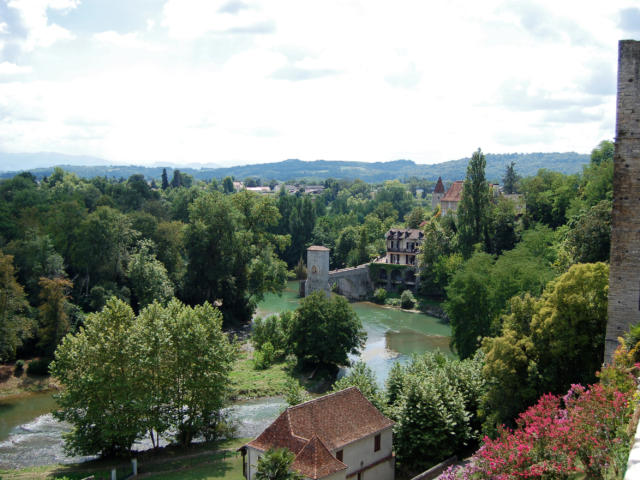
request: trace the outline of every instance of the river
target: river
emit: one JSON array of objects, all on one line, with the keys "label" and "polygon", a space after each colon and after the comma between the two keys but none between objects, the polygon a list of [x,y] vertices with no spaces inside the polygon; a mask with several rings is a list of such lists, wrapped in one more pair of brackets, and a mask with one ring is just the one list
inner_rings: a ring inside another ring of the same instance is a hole
[{"label": "river", "polygon": [[[55,407],[55,402],[51,393],[27,394],[7,400],[0,400],[0,469],[81,461],[87,457],[69,457],[64,454],[62,436],[71,426],[55,420],[50,413]],[[367,333],[367,341],[360,358],[372,368],[380,384],[383,384],[393,363],[407,361],[412,353],[421,353],[438,349],[450,355],[449,344],[450,327],[439,319],[422,314],[387,308],[368,302],[357,302],[352,305],[359,316]],[[262,431],[287,405],[281,397],[244,401],[230,407],[231,416],[236,420],[238,437],[253,437]],[[259,304],[256,316],[263,316],[287,310],[295,310],[300,300],[297,296],[298,282],[290,282],[281,296],[270,294]],[[152,447],[148,441],[142,441],[135,445],[140,450]]]}]

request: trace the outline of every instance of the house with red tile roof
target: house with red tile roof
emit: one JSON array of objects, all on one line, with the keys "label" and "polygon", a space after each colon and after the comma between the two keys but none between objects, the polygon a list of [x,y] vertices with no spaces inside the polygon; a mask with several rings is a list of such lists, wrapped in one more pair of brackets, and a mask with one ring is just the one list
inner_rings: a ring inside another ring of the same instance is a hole
[{"label": "house with red tile roof", "polygon": [[455,213],[458,207],[458,205],[461,199],[464,181],[455,181],[450,187],[445,194],[440,200],[441,211],[441,215],[445,215],[449,212]]},{"label": "house with red tile roof", "polygon": [[243,458],[243,474],[247,480],[253,480],[256,473],[258,458],[271,448],[287,448],[294,453],[295,459],[291,468],[299,472],[306,478],[312,480],[394,480],[395,460],[392,451],[392,428],[394,423],[373,406],[355,386],[288,408],[255,439],[240,448]]}]

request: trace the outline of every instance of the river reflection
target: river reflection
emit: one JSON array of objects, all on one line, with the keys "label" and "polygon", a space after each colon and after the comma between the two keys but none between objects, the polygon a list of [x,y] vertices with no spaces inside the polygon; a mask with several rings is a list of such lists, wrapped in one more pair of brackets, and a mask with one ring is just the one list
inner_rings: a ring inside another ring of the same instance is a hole
[{"label": "river reflection", "polygon": [[[397,362],[406,363],[412,354],[438,350],[448,355],[452,356],[449,346],[450,334],[450,326],[442,320],[423,314],[385,307],[369,302],[355,302],[352,306],[360,318],[367,333],[367,339],[364,349],[359,357],[363,361],[373,370],[380,385],[383,385],[393,364]],[[273,294],[266,295],[264,300],[259,305],[256,316],[264,316],[283,311],[294,310],[299,305],[298,290],[299,282],[289,282],[281,296]],[[349,369],[342,369],[339,375],[344,375]],[[351,359],[357,360],[358,356]]]}]

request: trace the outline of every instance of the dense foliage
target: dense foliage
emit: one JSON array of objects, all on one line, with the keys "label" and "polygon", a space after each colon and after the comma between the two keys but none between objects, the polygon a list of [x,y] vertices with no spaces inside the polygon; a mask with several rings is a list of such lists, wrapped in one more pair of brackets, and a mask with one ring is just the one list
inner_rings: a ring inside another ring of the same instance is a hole
[{"label": "dense foliage", "polygon": [[294,354],[303,362],[315,365],[334,366],[350,364],[348,354],[356,354],[363,347],[366,337],[360,319],[344,297],[334,295],[329,298],[323,291],[317,291],[301,300],[300,306],[295,313],[290,331],[290,340]]},{"label": "dense foliage", "polygon": [[166,307],[154,302],[136,316],[131,308],[121,300],[111,299],[101,311],[87,316],[84,327],[74,335],[67,335],[57,349],[50,371],[65,387],[56,397],[61,409],[54,413],[57,418],[71,423],[75,428],[65,436],[65,448],[70,452],[83,455],[108,455],[128,453],[135,441],[148,434],[156,446],[160,437],[165,437],[172,431],[180,443],[189,444],[197,434],[215,439],[221,423],[220,411],[224,404],[228,383],[227,377],[236,351],[222,331],[222,315],[208,303],[192,308],[172,299]]}]

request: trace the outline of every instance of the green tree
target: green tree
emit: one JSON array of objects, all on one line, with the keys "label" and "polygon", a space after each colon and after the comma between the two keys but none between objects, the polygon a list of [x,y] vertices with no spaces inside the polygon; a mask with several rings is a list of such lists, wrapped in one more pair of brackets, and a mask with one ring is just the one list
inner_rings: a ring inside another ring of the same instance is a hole
[{"label": "green tree", "polygon": [[582,211],[568,222],[569,230],[567,234],[566,243],[567,247],[576,263],[590,263],[609,260],[611,244],[611,201],[607,200],[603,200],[587,210]]},{"label": "green tree", "polygon": [[486,336],[490,333],[492,320],[495,314],[494,307],[491,301],[491,286],[489,282],[493,261],[492,257],[485,253],[476,253],[466,262],[465,266],[454,275],[447,289],[447,300],[444,307],[451,321],[451,343],[462,360],[472,356],[479,346],[481,338]]},{"label": "green tree", "polygon": [[80,225],[72,253],[72,262],[76,270],[82,272],[83,276],[79,282],[87,293],[91,286],[103,280],[119,281],[125,277],[125,265],[137,234],[132,228],[129,217],[112,208],[103,206],[87,216]]},{"label": "green tree", "polygon": [[166,190],[169,186],[168,178],[166,168],[163,168],[161,179],[162,183],[161,184],[162,190]]},{"label": "green tree", "polygon": [[360,391],[379,411],[386,411],[386,403],[384,393],[379,387],[375,376],[371,368],[367,366],[364,362],[358,361],[352,366],[347,374],[335,382],[331,391],[336,392],[351,387],[357,387]]},{"label": "green tree", "polygon": [[344,297],[338,296],[327,297],[323,291],[317,291],[301,300],[300,307],[296,310],[291,329],[290,337],[295,355],[304,362],[314,365],[336,366],[349,364],[348,354],[357,354],[363,346],[366,338],[360,319]]},{"label": "green tree", "polygon": [[516,215],[514,202],[508,199],[501,197],[491,212],[490,217],[490,232],[492,252],[499,255],[506,250],[511,250],[515,245],[518,240],[518,223]]},{"label": "green tree", "polygon": [[40,296],[42,303],[39,307],[39,314],[40,326],[38,332],[40,347],[47,358],[52,358],[54,352],[57,346],[65,335],[69,332],[70,328],[69,316],[67,312],[69,296],[68,294],[73,286],[73,283],[68,279],[60,277],[52,278],[40,277],[40,284],[41,289]]},{"label": "green tree", "polygon": [[615,151],[615,145],[613,141],[607,140],[602,140],[597,147],[592,150],[591,155],[591,163],[598,165],[602,163],[612,161]]},{"label": "green tree", "polygon": [[222,420],[221,409],[225,405],[229,388],[229,374],[236,356],[236,349],[222,329],[222,314],[208,302],[194,307],[189,307],[176,300],[172,300],[167,306],[166,324],[170,348],[163,353],[168,356],[171,375],[171,383],[165,386],[171,408],[169,415],[169,422],[176,431],[176,438],[181,445],[189,445],[197,435],[202,435],[208,440],[215,439]]},{"label": "green tree", "polygon": [[417,206],[412,209],[407,218],[407,227],[417,229],[420,225],[424,219],[425,213],[423,207]]},{"label": "green tree", "polygon": [[143,308],[154,301],[164,304],[173,296],[174,290],[164,265],[158,260],[153,252],[154,245],[151,240],[142,240],[139,243],[137,252],[131,255],[127,269],[127,274],[136,303],[139,310]]},{"label": "green tree", "polygon": [[486,159],[479,148],[472,156],[468,166],[460,203],[457,210],[457,221],[459,244],[463,254],[467,257],[472,253],[474,244],[482,242],[488,247],[489,241],[488,231],[489,221],[489,185],[485,178]]},{"label": "green tree", "polygon": [[289,470],[295,459],[295,455],[291,451],[286,448],[268,449],[264,455],[258,459],[257,468],[255,476],[256,480],[302,480],[303,476],[298,472]]},{"label": "green tree", "polygon": [[512,161],[505,169],[505,174],[503,178],[503,183],[504,193],[511,194],[518,193],[518,182],[520,178],[515,169],[515,162]]},{"label": "green tree", "polygon": [[0,362],[5,362],[15,358],[16,350],[31,333],[31,322],[28,316],[29,305],[23,288],[16,279],[12,256],[4,254],[0,249]]},{"label": "green tree", "polygon": [[408,473],[418,472],[462,450],[470,440],[479,437],[476,428],[478,422],[475,415],[479,400],[484,394],[486,387],[482,373],[483,359],[482,354],[463,361],[449,359],[440,352],[432,352],[419,356],[414,356],[408,365],[395,367],[387,383],[392,403],[391,408],[396,424],[394,435],[394,445],[397,458],[401,468]]},{"label": "green tree", "polygon": [[235,189],[234,190],[233,179],[228,176],[223,179],[223,180],[222,184],[224,193],[229,194],[229,193],[233,193]]},{"label": "green tree", "polygon": [[105,456],[128,453],[135,441],[141,437],[144,430],[144,406],[140,401],[142,381],[145,373],[138,366],[136,359],[141,349],[131,340],[135,317],[130,307],[120,300],[111,299],[101,312],[87,315],[84,328],[75,335],[66,335],[56,350],[55,358],[50,367],[51,374],[65,386],[56,399],[60,409],[53,413],[57,419],[71,423],[75,428],[65,436],[65,450],[73,454],[86,455],[100,454]]},{"label": "green tree", "polygon": [[[588,384],[595,382],[597,369],[602,365],[607,314],[608,266],[603,263],[573,265],[567,272],[549,283],[539,299],[526,295],[522,298],[514,297],[510,303],[510,314],[503,316],[501,335],[495,338],[486,338],[483,342],[483,349],[486,353],[486,364],[484,372],[491,384],[483,407],[488,419],[485,428],[489,431],[528,407],[543,393],[563,393],[574,383]],[[505,399],[504,391],[515,392]]]},{"label": "green tree", "polygon": [[228,322],[245,322],[251,319],[256,303],[267,292],[278,292],[283,289],[286,277],[286,265],[275,254],[275,248],[283,249],[289,241],[287,237],[269,232],[277,224],[279,214],[273,200],[244,191],[233,195],[224,195],[219,192],[208,192],[196,199],[190,208],[190,223],[186,226],[185,240],[188,262],[185,284],[185,298],[192,304],[222,300],[221,310]]}]

